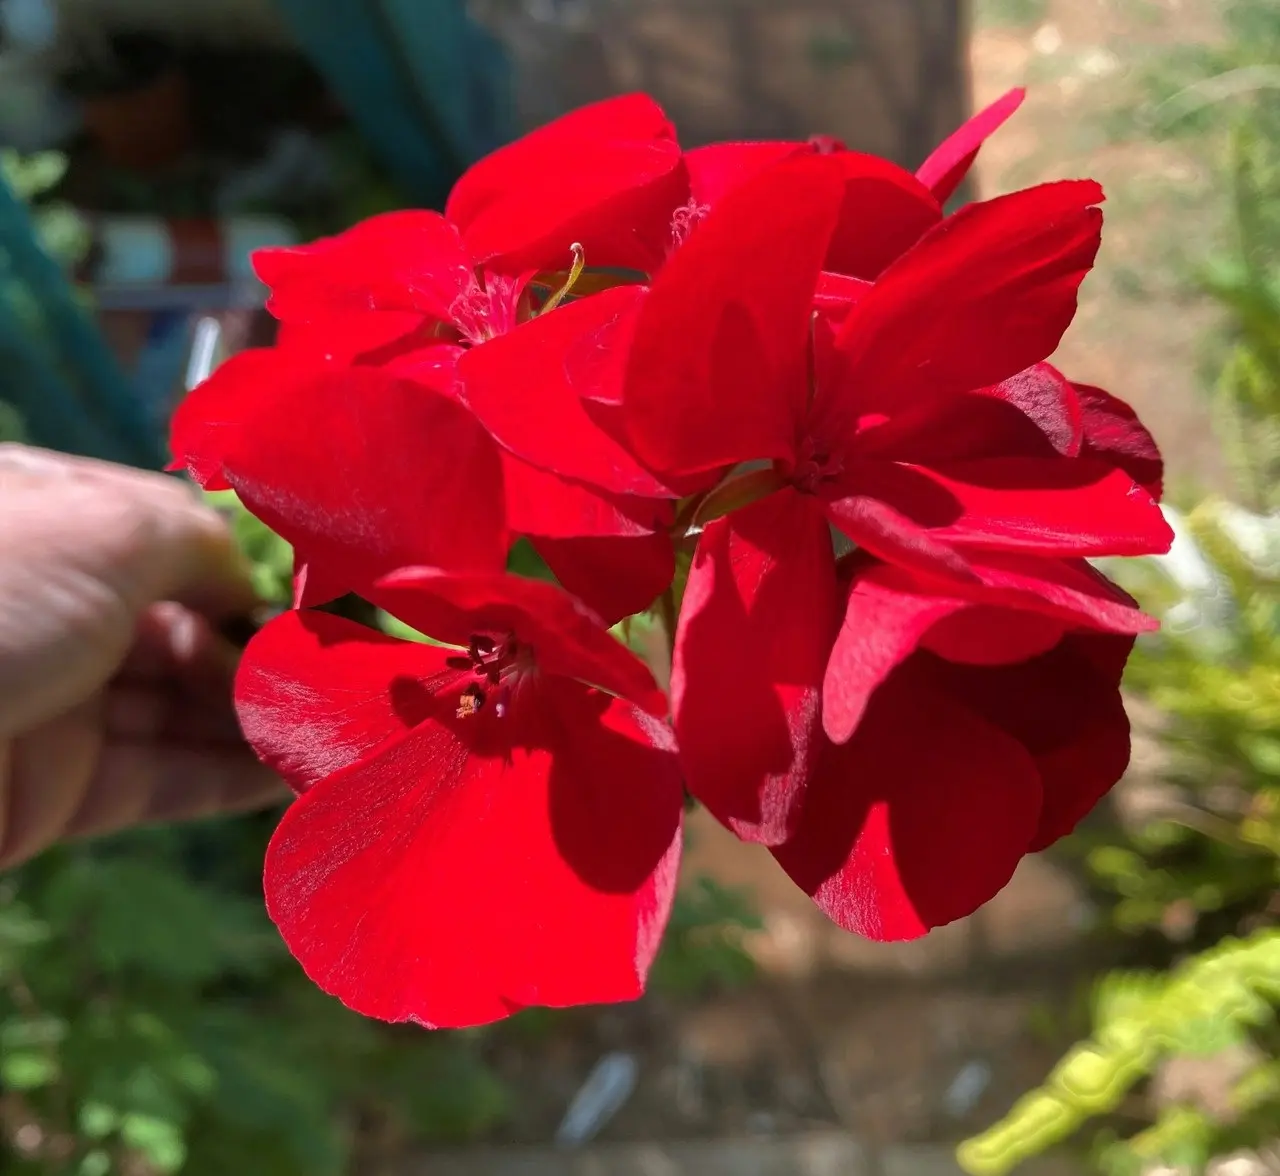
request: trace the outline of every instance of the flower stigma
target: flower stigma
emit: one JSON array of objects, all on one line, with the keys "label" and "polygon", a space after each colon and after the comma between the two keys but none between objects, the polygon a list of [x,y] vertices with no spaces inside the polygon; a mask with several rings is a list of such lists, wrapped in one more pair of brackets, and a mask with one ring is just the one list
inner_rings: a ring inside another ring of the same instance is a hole
[{"label": "flower stigma", "polygon": [[545,314],[555,309],[571,292],[585,269],[585,252],[583,246],[575,241],[571,246],[573,257],[572,265],[564,284],[550,296],[539,312]]}]

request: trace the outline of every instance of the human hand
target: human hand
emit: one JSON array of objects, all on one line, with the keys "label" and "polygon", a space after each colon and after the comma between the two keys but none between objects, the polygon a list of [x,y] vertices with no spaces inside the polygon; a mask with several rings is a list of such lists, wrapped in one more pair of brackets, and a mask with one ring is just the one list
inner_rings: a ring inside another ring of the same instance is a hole
[{"label": "human hand", "polygon": [[203,816],[261,806],[283,794],[278,780],[259,764],[240,736],[231,703],[236,651],[213,627],[219,619],[245,615],[255,604],[252,589],[220,517],[175,479],[12,444],[0,444],[0,867],[13,865],[62,838],[104,833],[141,823]]}]

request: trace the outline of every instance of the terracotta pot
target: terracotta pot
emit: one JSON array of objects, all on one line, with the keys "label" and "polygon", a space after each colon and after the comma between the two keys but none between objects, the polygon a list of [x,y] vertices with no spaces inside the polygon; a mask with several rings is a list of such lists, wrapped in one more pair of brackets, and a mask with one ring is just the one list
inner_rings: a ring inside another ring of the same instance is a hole
[{"label": "terracotta pot", "polygon": [[84,126],[104,159],[115,166],[144,171],[163,167],[181,157],[190,147],[193,138],[190,114],[190,96],[185,75],[177,67],[167,67],[155,77],[134,88],[101,93],[84,98]]}]

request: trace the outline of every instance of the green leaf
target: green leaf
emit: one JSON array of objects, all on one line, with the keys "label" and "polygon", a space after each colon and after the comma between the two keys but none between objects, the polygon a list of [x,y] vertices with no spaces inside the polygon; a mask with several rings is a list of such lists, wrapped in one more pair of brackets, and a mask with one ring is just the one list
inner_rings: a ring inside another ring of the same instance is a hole
[{"label": "green leaf", "polygon": [[114,1166],[110,1155],[106,1150],[96,1149],[86,1154],[81,1160],[76,1170],[78,1176],[109,1176]]},{"label": "green leaf", "polygon": [[120,1136],[125,1145],[141,1153],[152,1167],[162,1173],[177,1173],[183,1166],[187,1157],[187,1147],[181,1126],[164,1119],[138,1114],[126,1114],[121,1121]]},{"label": "green leaf", "polygon": [[22,1049],[7,1051],[0,1058],[0,1084],[13,1090],[30,1091],[51,1085],[59,1077],[59,1066],[55,1056],[48,1052]]},{"label": "green leaf", "polygon": [[421,633],[389,613],[379,610],[377,614],[377,625],[387,635],[410,641],[434,645],[440,645],[441,643]]},{"label": "green leaf", "polygon": [[77,1117],[78,1131],[89,1139],[98,1140],[104,1139],[119,1128],[121,1118],[118,1109],[105,1103],[94,1100],[89,1100],[81,1104]]}]

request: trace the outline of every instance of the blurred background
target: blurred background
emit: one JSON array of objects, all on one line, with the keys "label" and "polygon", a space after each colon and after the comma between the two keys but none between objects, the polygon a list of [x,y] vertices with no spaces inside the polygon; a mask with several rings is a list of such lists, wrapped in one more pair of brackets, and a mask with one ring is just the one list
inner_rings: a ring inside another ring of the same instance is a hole
[{"label": "blurred background", "polygon": [[[272,337],[246,256],[253,247],[309,239],[390,207],[437,205],[468,162],[531,125],[594,97],[645,88],[666,105],[689,145],[715,138],[835,136],[913,167],[973,108],[1025,83],[1027,106],[983,149],[971,197],[1067,175],[1094,175],[1107,186],[1107,238],[1059,364],[1133,402],[1165,450],[1177,544],[1170,557],[1111,569],[1167,619],[1164,633],[1139,645],[1128,683],[1136,747],[1130,775],[1076,835],[1024,868],[985,911],[910,945],[873,946],[831,928],[768,858],[695,816],[678,908],[647,997],[633,1006],[521,1015],[495,1029],[446,1035],[365,1023],[313,990],[288,957],[261,910],[260,863],[275,813],[58,850],[0,879],[0,1172],[86,1176],[937,1176],[1025,1171],[1047,1174],[1280,1174],[1280,871],[1280,3],[1268,0],[624,0],[0,0],[0,436],[158,468],[172,405],[225,355]],[[231,502],[225,503],[269,599],[285,595],[290,553]]]}]

